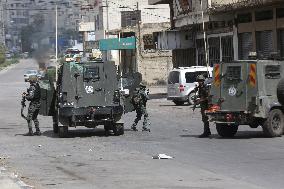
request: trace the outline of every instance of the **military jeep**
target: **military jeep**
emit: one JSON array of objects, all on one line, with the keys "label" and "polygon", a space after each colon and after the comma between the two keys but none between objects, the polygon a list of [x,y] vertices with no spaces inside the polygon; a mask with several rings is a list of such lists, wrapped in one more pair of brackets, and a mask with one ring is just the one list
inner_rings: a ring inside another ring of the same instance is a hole
[{"label": "military jeep", "polygon": [[132,83],[125,87],[129,92],[124,96],[120,89],[121,83],[119,85],[120,77],[116,68],[113,62],[105,62],[100,59],[95,60],[87,60],[79,62],[72,61],[63,63],[63,64],[59,69],[56,87],[53,86],[52,79],[46,78],[40,81],[41,91],[41,107],[40,114],[46,116],[52,116],[54,121],[53,128],[54,133],[58,133],[59,137],[68,137],[68,128],[73,127],[84,126],[90,128],[94,128],[102,124],[107,133],[112,130],[115,136],[124,135],[124,125],[121,121],[122,114],[133,110],[133,108],[125,105],[131,99],[132,89],[138,86],[141,80],[141,74],[138,73],[130,75],[129,74],[127,79],[135,80]]},{"label": "military jeep", "polygon": [[232,137],[237,133],[239,125],[248,125],[252,128],[256,128],[262,126],[265,135],[269,137],[277,137],[283,135],[284,123],[284,109],[279,102],[277,98],[277,86],[279,82],[284,75],[284,62],[275,60],[250,60],[246,61],[238,61],[227,63],[222,63],[214,65],[213,78],[213,82],[210,90],[211,98],[211,108],[206,113],[211,121],[216,123],[216,128],[219,135],[223,137]]}]

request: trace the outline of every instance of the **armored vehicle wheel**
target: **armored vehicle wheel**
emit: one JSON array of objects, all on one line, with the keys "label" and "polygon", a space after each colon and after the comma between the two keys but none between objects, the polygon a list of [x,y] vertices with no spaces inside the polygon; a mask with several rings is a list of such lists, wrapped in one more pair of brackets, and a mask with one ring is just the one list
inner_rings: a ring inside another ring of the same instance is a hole
[{"label": "armored vehicle wheel", "polygon": [[174,105],[180,106],[184,104],[184,102],[180,101],[172,101],[176,104]]},{"label": "armored vehicle wheel", "polygon": [[282,79],[281,79],[278,85],[277,90],[277,94],[278,100],[280,103],[280,104],[284,106],[284,78]]},{"label": "armored vehicle wheel", "polygon": [[68,126],[61,126],[59,127],[58,128],[58,134],[60,138],[64,138],[68,137]]},{"label": "armored vehicle wheel", "polygon": [[119,136],[124,134],[124,124],[122,123],[115,123],[113,126],[113,132],[115,136]]},{"label": "armored vehicle wheel", "polygon": [[238,125],[234,125],[222,124],[218,124],[217,122],[216,127],[217,131],[220,136],[225,138],[229,138],[235,136],[236,132],[237,134],[238,129]]},{"label": "armored vehicle wheel", "polygon": [[281,136],[283,132],[284,122],[284,116],[281,110],[277,109],[273,109],[275,110],[271,110],[267,119],[264,123],[263,126],[263,131],[266,136],[271,137],[277,137]]},{"label": "armored vehicle wheel", "polygon": [[193,98],[195,94],[194,93],[190,93],[188,96],[188,101],[189,105],[193,105],[194,103],[193,99],[191,98]]}]

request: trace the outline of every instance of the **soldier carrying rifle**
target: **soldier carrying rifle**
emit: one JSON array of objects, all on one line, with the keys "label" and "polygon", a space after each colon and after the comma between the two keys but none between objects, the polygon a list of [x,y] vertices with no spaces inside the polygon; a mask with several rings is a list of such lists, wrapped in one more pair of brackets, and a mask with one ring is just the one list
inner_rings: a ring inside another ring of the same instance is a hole
[{"label": "soldier carrying rifle", "polygon": [[[38,80],[37,76],[30,76],[29,80],[30,84],[30,86],[27,90],[27,93],[24,92],[22,95],[22,100],[21,105],[22,103],[22,108],[21,112],[22,116],[23,117],[27,120],[29,132],[26,135],[25,133],[26,136],[41,135],[41,133],[39,127],[39,122],[37,118],[40,108],[40,97],[41,99],[40,87],[37,81]],[[28,109],[28,114],[26,118],[23,114],[23,109],[25,106],[25,100],[31,101],[30,102]],[[32,126],[32,121],[33,121],[37,132],[33,133]]]},{"label": "soldier carrying rifle", "polygon": [[205,113],[206,109],[207,111],[209,107],[208,103],[209,101],[209,89],[204,82],[205,81],[205,77],[202,75],[198,75],[197,78],[198,85],[195,89],[194,91],[197,93],[197,98],[195,98],[194,108],[195,110],[196,105],[199,104],[200,104],[201,110],[202,120],[204,124],[204,131],[200,136],[199,134],[199,138],[205,138],[210,136],[211,134],[210,128],[209,125],[209,121],[208,117]]}]

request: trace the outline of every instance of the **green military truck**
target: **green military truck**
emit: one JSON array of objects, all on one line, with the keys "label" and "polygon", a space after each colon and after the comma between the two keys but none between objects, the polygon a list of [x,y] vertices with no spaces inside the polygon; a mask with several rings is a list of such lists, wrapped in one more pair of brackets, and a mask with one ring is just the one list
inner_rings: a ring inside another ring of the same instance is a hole
[{"label": "green military truck", "polygon": [[[269,137],[277,137],[282,135],[284,130],[284,109],[280,102],[284,103],[283,85],[280,81],[284,76],[284,61],[270,60],[249,60],[247,61],[238,61],[227,63],[222,63],[214,65],[213,77],[213,81],[210,92],[211,96],[211,108],[207,111],[210,121],[215,122],[218,134],[223,137],[232,137],[237,133],[239,125],[248,125],[252,128],[256,128],[262,126],[265,135]],[[277,96],[277,87],[278,89],[278,99]]]},{"label": "green military truck", "polygon": [[[59,69],[56,86],[55,88],[51,78],[44,78],[40,81],[41,93],[41,107],[40,114],[44,116],[52,116],[54,122],[53,129],[54,133],[58,133],[59,137],[68,137],[68,128],[73,127],[84,126],[90,128],[94,128],[100,125],[103,125],[106,131],[106,135],[111,130],[116,136],[124,134],[124,125],[121,121],[122,115],[133,110],[130,103],[131,97],[136,87],[138,87],[142,79],[141,74],[137,73],[130,74],[123,80],[128,82],[124,85],[119,82],[121,79],[113,62],[105,62],[100,59],[94,60],[83,60],[79,62],[72,61],[63,63]],[[122,94],[120,87],[124,88],[127,94]]]}]

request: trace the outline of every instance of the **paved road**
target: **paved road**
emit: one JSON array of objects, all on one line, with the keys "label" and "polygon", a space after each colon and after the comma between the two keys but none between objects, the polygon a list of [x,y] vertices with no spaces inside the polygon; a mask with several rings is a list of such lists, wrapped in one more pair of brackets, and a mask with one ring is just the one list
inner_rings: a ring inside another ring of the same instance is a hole
[{"label": "paved road", "polygon": [[[102,128],[90,129],[79,128],[72,130],[70,138],[62,139],[52,134],[51,118],[45,117],[40,117],[40,125],[43,132],[43,136],[26,137],[22,135],[27,131],[27,125],[24,120],[20,118],[20,96],[27,85],[23,81],[24,70],[37,66],[26,60],[10,70],[0,73],[0,156],[5,156],[10,158],[0,162],[11,172],[17,172],[23,181],[38,188],[58,188],[62,189],[89,188],[109,189],[118,188],[131,189],[135,188],[170,189],[211,188],[215,189],[224,188],[246,189],[263,188],[276,189],[283,188],[284,182],[283,178],[284,168],[284,138],[264,138],[260,129],[252,130],[244,125],[234,139],[222,139],[215,135],[208,139],[200,139],[195,137],[202,132],[199,112],[192,112],[188,106],[176,106],[164,99],[155,98],[149,102],[149,112],[151,116],[151,133],[145,132],[133,132],[129,130],[134,114],[127,114],[124,118],[127,130],[124,136],[114,137],[116,136],[104,137]],[[159,153],[164,153],[175,157],[170,160],[153,160],[151,156]],[[211,132],[216,133],[214,127]]]}]

